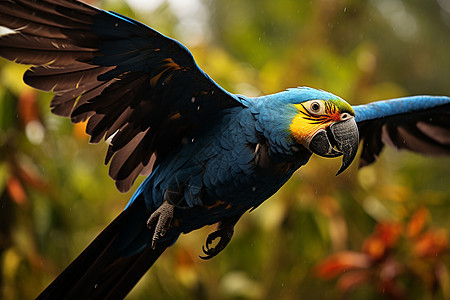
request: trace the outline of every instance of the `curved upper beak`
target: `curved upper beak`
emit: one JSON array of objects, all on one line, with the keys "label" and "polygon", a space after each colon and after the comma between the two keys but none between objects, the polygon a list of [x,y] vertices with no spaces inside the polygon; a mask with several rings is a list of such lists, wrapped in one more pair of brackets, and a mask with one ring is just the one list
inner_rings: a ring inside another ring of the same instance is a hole
[{"label": "curved upper beak", "polygon": [[311,151],[316,154],[325,157],[335,157],[343,155],[342,163],[340,168],[336,175],[341,173],[349,167],[356,155],[359,144],[359,134],[356,122],[354,118],[352,118],[342,121],[333,124],[325,130],[319,130],[312,138],[308,146]]}]

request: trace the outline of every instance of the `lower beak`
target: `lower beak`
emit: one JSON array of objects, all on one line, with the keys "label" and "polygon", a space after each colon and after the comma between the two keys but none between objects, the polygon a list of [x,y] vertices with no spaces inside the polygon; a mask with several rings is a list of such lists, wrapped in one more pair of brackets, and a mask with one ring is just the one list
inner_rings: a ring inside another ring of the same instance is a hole
[{"label": "lower beak", "polygon": [[353,118],[335,123],[328,128],[327,131],[323,130],[319,130],[312,138],[308,146],[311,151],[316,154],[325,157],[335,157],[343,155],[342,163],[340,168],[336,175],[341,173],[349,167],[356,155],[359,144],[359,132],[354,118]]}]

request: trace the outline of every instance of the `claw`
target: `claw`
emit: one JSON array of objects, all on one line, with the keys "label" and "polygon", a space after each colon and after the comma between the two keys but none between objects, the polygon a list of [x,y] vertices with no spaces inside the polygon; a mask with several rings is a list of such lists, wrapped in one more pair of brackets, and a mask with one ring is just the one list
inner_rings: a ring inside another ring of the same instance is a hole
[{"label": "claw", "polygon": [[[221,227],[217,230],[208,235],[206,242],[202,249],[205,256],[198,256],[202,259],[206,260],[212,258],[218,254],[227,246],[231,239],[233,235],[234,231],[234,224],[230,227]],[[210,246],[217,238],[221,238],[215,247],[210,248]]]},{"label": "claw", "polygon": [[[205,260],[210,259],[218,254],[227,246],[231,239],[233,235],[234,231],[234,227],[237,222],[242,215],[238,215],[220,222],[217,230],[209,234],[206,240],[206,244],[202,247],[203,253],[207,256],[199,256],[200,258]],[[210,246],[217,238],[221,238],[220,239],[216,246],[211,248]]]},{"label": "claw", "polygon": [[147,222],[147,226],[149,230],[154,230],[152,241],[152,246],[151,244],[152,249],[155,249],[155,246],[158,240],[165,235],[170,227],[170,224],[173,217],[174,206],[166,201],[156,210],[152,213]]}]

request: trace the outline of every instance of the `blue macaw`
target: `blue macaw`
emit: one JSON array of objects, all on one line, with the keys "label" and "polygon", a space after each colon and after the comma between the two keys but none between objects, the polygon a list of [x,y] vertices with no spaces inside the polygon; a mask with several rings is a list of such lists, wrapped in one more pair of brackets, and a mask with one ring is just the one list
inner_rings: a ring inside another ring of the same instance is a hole
[{"label": "blue macaw", "polygon": [[226,92],[198,67],[189,51],[180,43],[159,33],[143,24],[114,12],[105,11],[75,0],[0,0],[0,24],[15,31],[0,38],[0,56],[15,62],[33,65],[24,75],[24,81],[32,87],[55,93],[50,107],[55,114],[68,117],[75,123],[88,120],[86,131],[94,144],[106,138],[110,142],[105,161],[110,164],[109,175],[115,180],[117,188],[123,192],[128,191],[139,174],[150,174],[133,195],[125,209],[40,295],[39,299],[123,298],[152,265],[164,250],[175,242],[181,233],[187,233],[206,225],[218,223],[218,229],[207,236],[203,259],[209,259],[222,251],[232,238],[234,225],[246,211],[256,208],[282,186],[298,168],[306,164],[313,153],[325,157],[343,157],[339,173],[343,172],[353,161],[360,145],[362,149],[360,164],[365,165],[374,162],[385,144],[428,154],[450,154],[450,98],[443,96],[414,96],[353,106],[337,96],[324,91],[306,87],[293,88],[276,94],[252,98]]}]

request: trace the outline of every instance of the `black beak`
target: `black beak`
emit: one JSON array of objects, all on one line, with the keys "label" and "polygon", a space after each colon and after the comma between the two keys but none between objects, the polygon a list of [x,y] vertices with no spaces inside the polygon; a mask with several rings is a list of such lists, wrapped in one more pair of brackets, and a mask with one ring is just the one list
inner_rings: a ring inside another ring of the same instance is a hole
[{"label": "black beak", "polygon": [[354,117],[331,125],[327,130],[320,130],[314,135],[309,144],[309,149],[316,154],[325,157],[335,157],[343,155],[342,165],[336,175],[338,175],[348,168],[356,156],[359,144],[359,133]]}]

